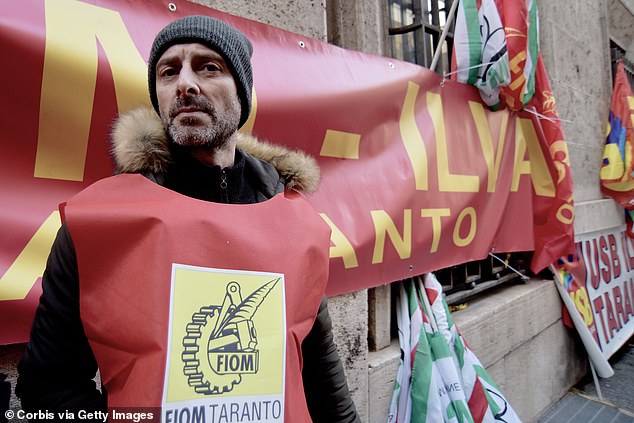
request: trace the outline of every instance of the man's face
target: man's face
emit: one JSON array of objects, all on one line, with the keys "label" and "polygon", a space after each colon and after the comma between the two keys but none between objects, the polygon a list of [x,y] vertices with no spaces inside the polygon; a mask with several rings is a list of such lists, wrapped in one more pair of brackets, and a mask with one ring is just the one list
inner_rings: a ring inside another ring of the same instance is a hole
[{"label": "man's face", "polygon": [[192,147],[207,146],[215,148],[221,147],[225,142],[238,128],[240,119],[241,107],[237,94],[235,81],[229,68],[221,55],[202,44],[192,43],[173,45],[166,50],[158,61],[156,67],[156,92],[162,121],[167,132],[175,143],[179,145]]}]

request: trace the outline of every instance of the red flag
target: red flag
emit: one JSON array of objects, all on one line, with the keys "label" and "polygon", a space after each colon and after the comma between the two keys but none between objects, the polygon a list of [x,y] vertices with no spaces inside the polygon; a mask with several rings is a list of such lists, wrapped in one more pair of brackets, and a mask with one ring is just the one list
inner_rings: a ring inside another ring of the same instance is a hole
[{"label": "red flag", "polygon": [[628,79],[621,61],[618,62],[609,114],[607,137],[605,142],[602,167],[600,173],[601,187],[603,192],[610,196],[628,210],[634,209],[634,162],[633,158],[634,140],[634,97]]},{"label": "red flag", "polygon": [[535,85],[535,71],[539,48],[538,33],[538,13],[536,0],[496,0],[498,10],[503,23],[510,70],[510,84],[500,87],[500,96],[506,106],[512,110],[519,111],[530,101],[534,93]]},{"label": "red flag", "polygon": [[534,194],[534,221],[535,253],[530,268],[535,272],[539,272],[562,256],[566,256],[574,252],[574,233],[573,229],[574,217],[573,184],[567,147],[546,71],[540,54],[537,61],[535,95],[526,108],[531,113],[521,114],[532,118],[543,154],[552,160],[547,161],[548,169],[555,184],[554,196],[546,196]]}]

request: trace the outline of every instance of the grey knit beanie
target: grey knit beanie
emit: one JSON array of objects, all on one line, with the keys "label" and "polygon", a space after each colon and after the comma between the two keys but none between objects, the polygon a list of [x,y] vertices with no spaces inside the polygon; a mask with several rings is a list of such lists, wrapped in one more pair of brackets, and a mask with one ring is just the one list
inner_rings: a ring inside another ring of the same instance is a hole
[{"label": "grey knit beanie", "polygon": [[198,42],[207,46],[222,55],[233,75],[241,105],[240,127],[247,121],[251,108],[251,95],[253,82],[252,69],[250,60],[253,50],[252,45],[245,35],[233,27],[220,20],[206,16],[188,16],[171,22],[157,34],[152,46],[148,62],[148,82],[150,99],[156,112],[160,114],[156,90],[156,64],[164,52],[172,45],[183,43]]}]

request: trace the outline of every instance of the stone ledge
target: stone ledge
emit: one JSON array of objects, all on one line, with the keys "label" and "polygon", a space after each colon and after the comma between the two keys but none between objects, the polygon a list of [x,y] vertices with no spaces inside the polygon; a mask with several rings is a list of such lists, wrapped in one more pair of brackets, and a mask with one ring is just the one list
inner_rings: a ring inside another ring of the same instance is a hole
[{"label": "stone ledge", "polygon": [[586,356],[582,346],[578,340],[575,332],[566,328],[559,320],[543,330],[532,339],[508,354],[488,368],[487,372],[496,383],[521,419],[525,422],[533,421],[555,402],[559,399],[576,383],[582,378],[586,370]]},{"label": "stone ledge", "polygon": [[539,280],[533,279],[528,282],[503,287],[467,303],[466,309],[452,313],[454,321],[469,345],[476,354],[484,366],[488,367],[533,338],[546,328],[561,319],[562,306],[561,300],[552,280]]},{"label": "stone ledge", "polygon": [[392,340],[391,344],[387,348],[374,352],[369,352],[368,357],[368,422],[386,422],[395,381],[400,361],[400,349],[398,340]]},{"label": "stone ledge", "polygon": [[575,204],[575,217],[574,230],[577,235],[613,228],[624,224],[624,214],[623,207],[618,205],[613,199],[601,199],[600,200],[584,201]]}]

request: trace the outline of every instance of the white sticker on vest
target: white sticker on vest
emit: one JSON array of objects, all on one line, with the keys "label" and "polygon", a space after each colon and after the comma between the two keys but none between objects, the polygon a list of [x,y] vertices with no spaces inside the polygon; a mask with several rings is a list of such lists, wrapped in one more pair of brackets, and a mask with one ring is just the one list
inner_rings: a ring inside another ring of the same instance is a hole
[{"label": "white sticker on vest", "polygon": [[286,339],[284,274],[215,269],[173,264],[172,269],[169,333],[162,410],[162,423],[177,423],[284,422],[284,406]]}]

